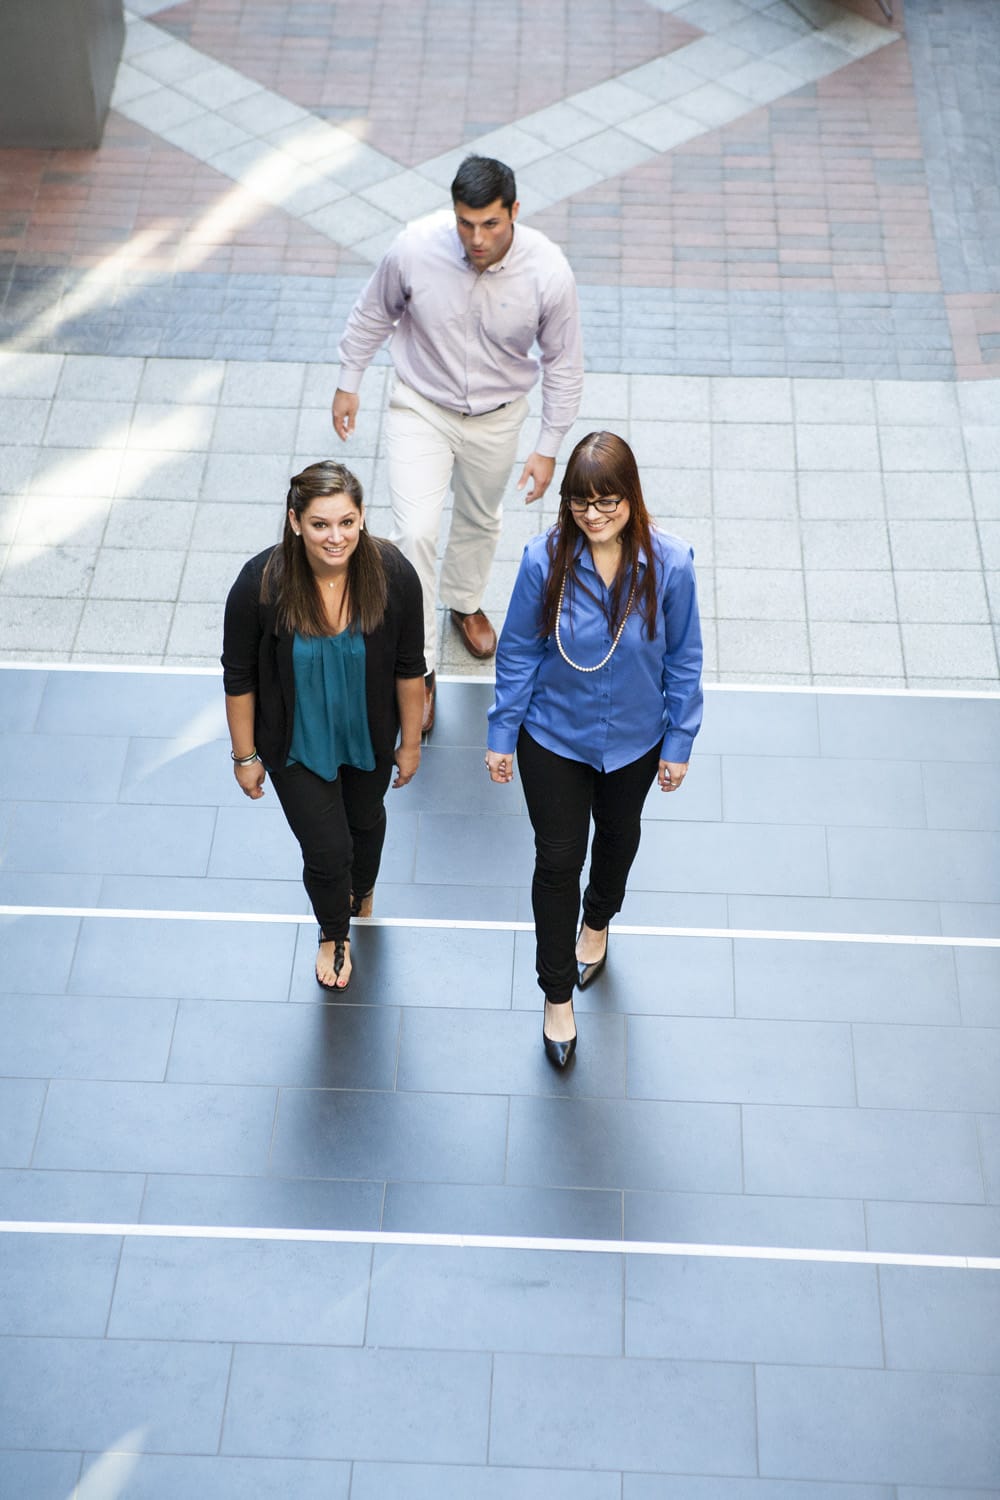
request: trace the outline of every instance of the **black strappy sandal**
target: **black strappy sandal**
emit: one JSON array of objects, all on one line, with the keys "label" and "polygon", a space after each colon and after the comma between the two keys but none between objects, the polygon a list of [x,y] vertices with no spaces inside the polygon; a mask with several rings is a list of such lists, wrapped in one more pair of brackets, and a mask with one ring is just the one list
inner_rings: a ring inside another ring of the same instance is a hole
[{"label": "black strappy sandal", "polygon": [[374,888],[367,892],[361,894],[351,893],[350,912],[352,919],[372,917]]},{"label": "black strappy sandal", "polygon": [[319,946],[328,941],[334,941],[334,969],[335,981],[331,982],[321,979],[317,971],[315,976],[318,984],[326,990],[340,994],[344,993],[350,984],[350,975],[346,984],[342,986],[335,982],[342,971],[346,955],[346,944],[349,939],[327,939],[320,928],[318,940]]}]

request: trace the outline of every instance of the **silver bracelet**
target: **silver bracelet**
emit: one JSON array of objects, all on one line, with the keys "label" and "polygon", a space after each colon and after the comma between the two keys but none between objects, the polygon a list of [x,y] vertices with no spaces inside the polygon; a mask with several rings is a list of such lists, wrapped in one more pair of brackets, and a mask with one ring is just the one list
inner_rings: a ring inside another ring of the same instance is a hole
[{"label": "silver bracelet", "polygon": [[260,758],[255,747],[251,754],[246,757],[239,757],[231,750],[231,758],[235,765],[240,766],[246,766],[257,762]]}]

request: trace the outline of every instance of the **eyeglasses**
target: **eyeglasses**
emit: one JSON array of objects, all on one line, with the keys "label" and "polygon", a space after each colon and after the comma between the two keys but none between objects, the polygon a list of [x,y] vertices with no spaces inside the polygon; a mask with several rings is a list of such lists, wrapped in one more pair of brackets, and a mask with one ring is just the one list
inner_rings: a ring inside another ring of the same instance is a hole
[{"label": "eyeglasses", "polygon": [[583,516],[592,508],[596,509],[600,514],[609,515],[614,514],[624,498],[620,496],[599,496],[590,498],[576,497],[569,497],[569,507],[574,515]]}]

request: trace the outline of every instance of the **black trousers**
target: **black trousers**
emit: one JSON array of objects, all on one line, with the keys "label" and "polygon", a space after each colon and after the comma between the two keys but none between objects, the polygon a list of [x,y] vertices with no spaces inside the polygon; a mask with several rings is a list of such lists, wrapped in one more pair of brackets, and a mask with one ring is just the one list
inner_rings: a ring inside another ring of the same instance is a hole
[{"label": "black trousers", "polygon": [[517,747],[522,785],[535,837],[536,862],[531,890],[536,933],[536,967],[539,985],[549,1001],[562,1002],[571,998],[577,977],[575,946],[580,903],[580,880],[588,848],[591,818],[594,824],[589,880],[583,895],[583,918],[593,929],[603,930],[622,907],[629,873],[640,843],[642,806],[657,772],[660,755],[659,743],[633,762],[613,772],[603,772],[543,748],[522,727]]},{"label": "black trousers", "polygon": [[384,799],[394,765],[392,755],[376,756],[376,767],[370,772],[342,765],[334,782],[328,782],[299,763],[270,773],[271,782],[303,854],[303,882],[324,937],[338,941],[349,936],[351,892],[366,894],[374,885],[378,874],[386,828]]}]

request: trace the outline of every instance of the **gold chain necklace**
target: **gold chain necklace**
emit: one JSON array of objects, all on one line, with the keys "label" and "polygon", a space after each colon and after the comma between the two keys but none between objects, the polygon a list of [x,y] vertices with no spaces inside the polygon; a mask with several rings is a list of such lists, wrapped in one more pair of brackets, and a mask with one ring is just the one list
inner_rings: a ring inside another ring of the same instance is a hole
[{"label": "gold chain necklace", "polygon": [[560,630],[560,621],[568,573],[568,567],[564,572],[559,594],[555,625],[555,640],[561,657],[573,669],[582,673],[593,673],[599,671],[609,662],[617,647],[625,628],[635,597],[637,585],[637,573],[634,576],[625,612],[609,651],[599,663],[593,666],[580,666],[569,657],[562,644]]}]

